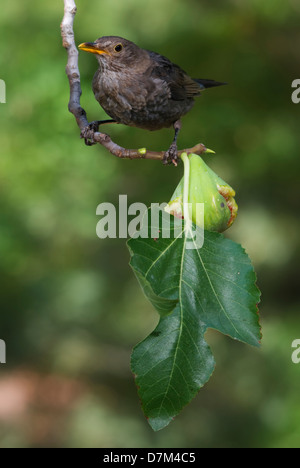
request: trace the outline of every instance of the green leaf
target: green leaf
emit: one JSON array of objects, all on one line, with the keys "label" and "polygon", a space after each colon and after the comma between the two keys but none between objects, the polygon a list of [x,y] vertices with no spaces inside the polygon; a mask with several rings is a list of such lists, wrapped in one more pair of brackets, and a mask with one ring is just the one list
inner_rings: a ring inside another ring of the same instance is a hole
[{"label": "green leaf", "polygon": [[205,231],[203,248],[187,248],[188,241],[196,247],[195,241],[187,238],[182,228],[179,233],[174,224],[174,218],[170,217],[170,238],[163,238],[165,228],[161,227],[159,238],[151,238],[151,212],[148,210],[148,238],[133,238],[128,241],[131,258],[130,264],[134,271],[145,294],[161,316],[158,326],[148,337],[134,348],[131,362],[144,412],[153,430],[159,430],[166,426],[196,394],[209,379],[214,369],[214,359],[204,337],[207,328],[213,328],[240,341],[257,346],[261,337],[257,309],[260,293],[256,285],[256,276],[248,256],[240,245],[225,238],[222,234]]}]

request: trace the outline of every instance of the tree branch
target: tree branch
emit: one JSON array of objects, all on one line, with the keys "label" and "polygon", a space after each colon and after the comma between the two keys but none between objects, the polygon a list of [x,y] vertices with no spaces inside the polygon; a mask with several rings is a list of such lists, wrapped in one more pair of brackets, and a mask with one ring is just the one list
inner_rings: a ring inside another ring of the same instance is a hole
[{"label": "tree branch", "polygon": [[[97,142],[106,148],[114,155],[120,158],[139,159],[147,159],[162,160],[166,151],[150,151],[145,148],[137,149],[127,149],[120,146],[112,141],[109,135],[101,132],[96,132],[92,129],[86,130],[89,125],[85,110],[80,106],[80,98],[82,93],[80,79],[80,74],[78,64],[78,51],[75,42],[73,28],[73,24],[77,9],[76,5],[74,0],[64,0],[64,14],[61,26],[61,33],[63,44],[68,54],[68,59],[66,69],[66,73],[68,77],[70,86],[70,97],[68,107],[69,111],[74,115],[78,126],[85,137],[93,142]],[[184,152],[189,153],[202,154],[206,152],[207,148],[202,144],[198,144],[191,148],[178,151],[178,158]]]}]

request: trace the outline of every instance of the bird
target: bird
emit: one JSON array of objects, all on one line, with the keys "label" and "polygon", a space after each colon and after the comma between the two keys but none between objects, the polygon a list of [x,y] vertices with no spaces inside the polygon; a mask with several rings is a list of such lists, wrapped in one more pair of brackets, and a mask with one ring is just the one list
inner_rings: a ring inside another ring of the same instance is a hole
[{"label": "bird", "polygon": [[163,163],[167,164],[173,162],[176,166],[177,156],[177,138],[182,125],[181,118],[190,111],[194,104],[194,98],[200,95],[202,90],[227,84],[209,79],[193,79],[179,66],[170,61],[167,57],[140,47],[131,41],[118,36],[103,36],[92,42],[85,42],[77,46],[80,50],[95,54],[99,65],[92,82],[92,88],[96,99],[111,119],[92,122],[91,127],[99,129],[99,125],[109,123],[117,123],[153,131],[165,128],[173,127],[175,132],[173,140],[169,148],[164,154]]}]

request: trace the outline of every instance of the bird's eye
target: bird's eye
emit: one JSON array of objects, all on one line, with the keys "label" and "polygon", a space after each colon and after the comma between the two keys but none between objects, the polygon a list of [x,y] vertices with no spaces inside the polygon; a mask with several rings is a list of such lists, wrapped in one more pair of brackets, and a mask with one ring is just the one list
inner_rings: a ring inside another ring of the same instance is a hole
[{"label": "bird's eye", "polygon": [[116,52],[120,52],[123,48],[122,44],[117,44],[114,48],[114,49]]}]

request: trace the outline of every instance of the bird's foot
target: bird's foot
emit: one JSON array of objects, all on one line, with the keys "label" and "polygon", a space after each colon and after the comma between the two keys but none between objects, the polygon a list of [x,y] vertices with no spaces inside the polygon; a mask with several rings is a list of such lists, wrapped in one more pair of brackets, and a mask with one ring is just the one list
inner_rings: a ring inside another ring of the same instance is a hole
[{"label": "bird's foot", "polygon": [[173,164],[176,166],[177,166],[178,156],[178,152],[177,145],[174,141],[169,148],[165,153],[163,159],[163,164],[165,165],[169,164]]},{"label": "bird's foot", "polygon": [[99,121],[93,121],[83,129],[80,135],[80,138],[82,138],[85,140],[85,144],[88,146],[91,146],[97,144],[94,140],[94,133],[99,131]]}]

